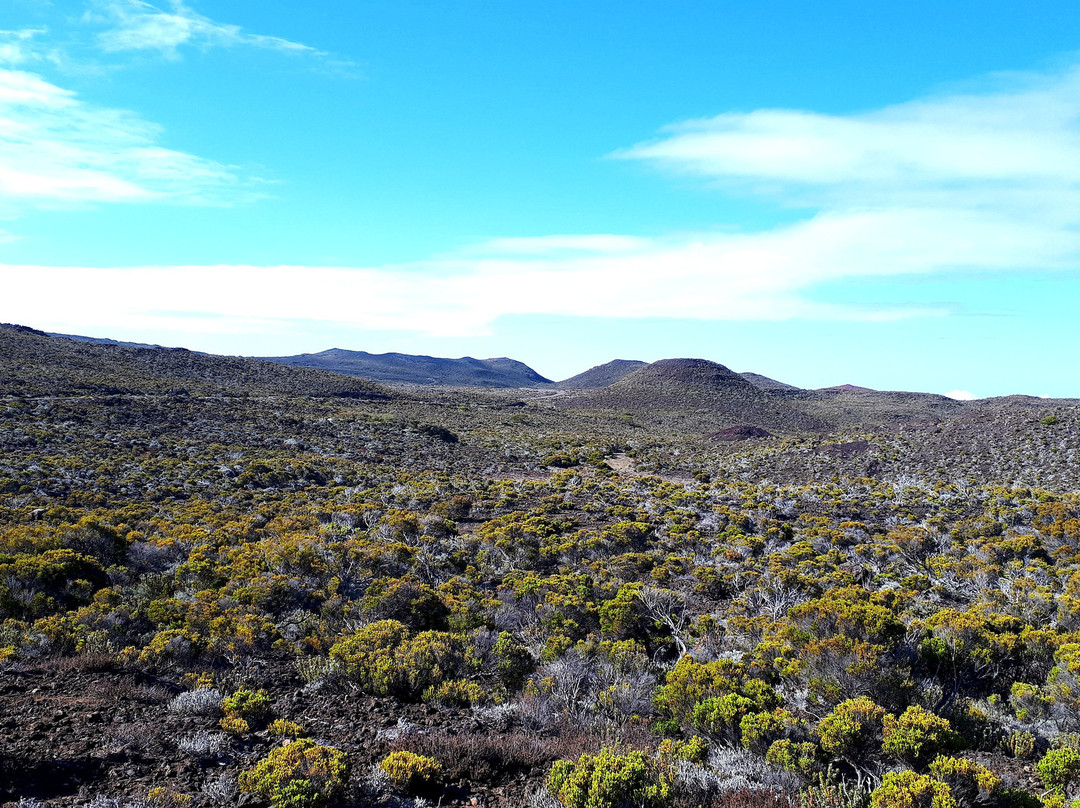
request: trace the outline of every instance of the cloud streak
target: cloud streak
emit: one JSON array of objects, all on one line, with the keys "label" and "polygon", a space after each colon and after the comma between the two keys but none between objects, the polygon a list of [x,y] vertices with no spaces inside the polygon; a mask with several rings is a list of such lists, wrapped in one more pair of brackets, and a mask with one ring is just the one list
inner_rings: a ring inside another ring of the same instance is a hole
[{"label": "cloud streak", "polygon": [[[942,96],[844,117],[781,109],[729,114],[670,127],[658,139],[618,153],[621,159],[644,161],[738,189],[815,207],[804,220],[754,232],[719,232],[652,238],[620,234],[569,234],[496,239],[439,259],[370,267],[261,266],[89,268],[0,265],[8,293],[0,305],[0,318],[71,332],[100,331],[117,322],[191,333],[208,330],[252,333],[312,320],[337,323],[343,331],[392,330],[443,338],[490,334],[499,318],[533,316],[761,321],[880,321],[948,315],[946,306],[856,306],[830,300],[829,285],[862,279],[971,273],[979,278],[1022,271],[1075,270],[1080,264],[1080,68],[1049,76],[1029,77],[985,93]],[[29,184],[52,192],[122,200],[155,194],[178,198],[201,191],[170,186],[172,173],[153,173],[154,130],[127,114],[88,109],[72,95],[23,72],[8,71],[9,81],[0,83],[0,110],[33,108],[35,121],[113,115],[123,148],[96,148],[91,137],[29,136],[20,145],[41,165],[71,168],[68,185]],[[193,174],[204,171],[209,189],[237,182],[232,169],[162,149],[163,166],[193,160]],[[102,165],[67,158],[69,146],[75,154],[104,155]],[[0,176],[0,188],[19,188],[20,178]],[[57,291],[43,301],[35,295],[43,284]],[[30,143],[54,143],[42,155]],[[90,297],[100,301],[92,311],[83,304]],[[102,300],[101,288],[117,290]]]},{"label": "cloud streak", "polygon": [[326,52],[304,44],[283,38],[248,32],[240,26],[217,21],[196,12],[180,0],[171,0],[170,8],[166,10],[145,0],[94,0],[84,19],[91,23],[103,24],[107,27],[97,35],[97,43],[106,53],[143,52],[153,51],[174,59],[179,58],[181,47],[187,46],[205,50],[217,47],[248,47],[313,58],[342,68],[350,65]]},{"label": "cloud streak", "polygon": [[82,101],[75,93],[60,87],[31,72],[0,68],[0,204],[15,212],[28,205],[45,206],[58,204],[155,202],[160,201],[219,205],[255,194],[254,186],[233,167],[160,145],[161,129],[131,112],[96,106]]}]

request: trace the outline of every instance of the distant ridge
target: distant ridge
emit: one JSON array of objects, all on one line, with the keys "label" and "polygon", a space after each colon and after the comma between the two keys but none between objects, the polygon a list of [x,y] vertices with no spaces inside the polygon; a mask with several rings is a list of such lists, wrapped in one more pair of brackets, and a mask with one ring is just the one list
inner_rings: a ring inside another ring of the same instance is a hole
[{"label": "distant ridge", "polygon": [[109,338],[102,338],[65,334],[50,332],[39,332],[51,337],[57,337],[82,342],[104,345],[112,345],[137,348],[165,348],[167,347],[156,344],[152,344],[122,341]]},{"label": "distant ridge", "polygon": [[388,399],[391,393],[367,381],[301,368],[289,368],[253,359],[202,354],[179,348],[145,348],[52,336],[23,326],[0,325],[0,395],[172,394],[211,395],[299,395],[343,397],[365,399]]},{"label": "distant ridge", "polygon": [[616,359],[601,365],[595,366],[581,373],[557,383],[556,387],[564,389],[586,389],[607,387],[621,380],[636,370],[646,367],[648,363],[638,360],[630,360]]},{"label": "distant ridge", "polygon": [[818,389],[819,392],[878,392],[871,388],[849,384],[840,384],[842,385],[837,385]]},{"label": "distant ridge", "polygon": [[274,357],[260,357],[266,361],[284,365],[322,370],[384,382],[426,385],[508,388],[547,386],[553,382],[540,375],[523,363],[506,357],[480,360],[470,357],[455,359],[397,353],[373,354],[367,352],[333,348],[319,353]]}]

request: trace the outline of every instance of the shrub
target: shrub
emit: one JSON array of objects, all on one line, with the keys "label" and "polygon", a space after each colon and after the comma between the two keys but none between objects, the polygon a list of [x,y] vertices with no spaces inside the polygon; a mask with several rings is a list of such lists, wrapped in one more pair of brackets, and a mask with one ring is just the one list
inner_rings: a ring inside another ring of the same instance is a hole
[{"label": "shrub", "polygon": [[177,746],[180,751],[201,759],[212,759],[217,757],[223,750],[226,744],[226,737],[220,733],[213,733],[202,729],[182,739],[178,742]]},{"label": "shrub", "polygon": [[382,620],[370,624],[333,644],[329,653],[331,658],[337,660],[344,666],[345,674],[363,690],[376,695],[388,695],[395,689],[397,674],[393,651],[409,636],[409,629],[402,623],[395,620]]},{"label": "shrub", "polygon": [[842,702],[828,715],[821,720],[817,729],[821,747],[825,752],[840,758],[849,759],[867,754],[879,747],[885,710],[866,697],[861,697]]},{"label": "shrub", "polygon": [[671,786],[660,774],[656,765],[640,751],[632,751],[622,756],[607,747],[595,755],[583,754],[576,760],[561,760],[554,763],[546,781],[547,788],[565,808],[619,808],[629,805],[645,808],[662,808],[671,804]]},{"label": "shrub", "polygon": [[257,727],[264,726],[272,713],[269,699],[264,690],[252,691],[245,688],[240,688],[231,696],[224,699],[222,703],[222,708],[227,718],[234,718],[241,719],[250,726]]},{"label": "shrub", "polygon": [[442,768],[438,761],[430,757],[403,750],[391,753],[381,761],[380,766],[387,776],[393,787],[407,794],[419,794],[433,790],[442,774]]},{"label": "shrub", "polygon": [[949,721],[913,704],[898,718],[890,714],[885,715],[883,721],[883,750],[887,753],[906,761],[913,765],[922,765],[941,752],[957,745],[958,740],[952,730]]},{"label": "shrub", "polygon": [[1046,788],[1055,792],[1064,793],[1075,783],[1080,775],[1080,752],[1070,748],[1052,749],[1036,764],[1036,771]]},{"label": "shrub", "polygon": [[228,715],[220,720],[219,725],[222,729],[231,734],[236,735],[243,735],[251,731],[249,723],[241,717],[233,715]]},{"label": "shrub", "polygon": [[255,794],[269,801],[274,808],[323,808],[330,805],[340,797],[347,781],[348,767],[345,753],[331,747],[320,745],[309,739],[301,739],[274,750],[254,767],[241,773],[238,780],[241,790]]},{"label": "shrub", "polygon": [[476,683],[461,679],[456,679],[443,682],[436,686],[430,686],[423,692],[422,699],[426,702],[433,702],[445,706],[469,706],[483,702],[486,696],[482,687]]},{"label": "shrub", "polygon": [[794,722],[794,717],[788,710],[778,709],[771,712],[750,713],[743,716],[740,722],[741,741],[744,748],[763,755],[773,742],[782,737]]},{"label": "shrub", "polygon": [[278,719],[269,724],[267,730],[269,734],[294,739],[302,737],[306,734],[301,725],[291,721],[282,719]]},{"label": "shrub", "polygon": [[1029,759],[1034,755],[1036,744],[1036,738],[1032,732],[1013,730],[1001,741],[1002,748],[1011,756],[1015,758],[1025,759]]},{"label": "shrub", "polygon": [[987,804],[1001,793],[1003,785],[1002,780],[990,770],[974,761],[955,757],[939,756],[931,763],[929,768],[931,776],[946,783],[949,787],[952,794],[962,805],[969,806]]},{"label": "shrub", "polygon": [[169,711],[183,714],[196,715],[218,715],[222,710],[222,695],[218,690],[211,688],[200,688],[195,690],[183,692],[179,694],[171,700],[168,706]]},{"label": "shrub", "polygon": [[814,770],[817,760],[817,748],[812,742],[795,742],[786,738],[775,740],[768,748],[766,755],[766,761],[793,773],[808,776]]},{"label": "shrub", "polygon": [[921,775],[909,770],[886,773],[879,788],[871,794],[870,808],[959,808],[959,804],[952,795],[947,784],[925,775]]}]

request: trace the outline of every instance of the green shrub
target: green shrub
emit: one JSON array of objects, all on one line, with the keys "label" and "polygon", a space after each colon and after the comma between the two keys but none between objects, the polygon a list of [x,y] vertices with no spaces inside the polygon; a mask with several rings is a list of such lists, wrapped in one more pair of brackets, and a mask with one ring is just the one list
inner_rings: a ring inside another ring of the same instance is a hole
[{"label": "green shrub", "polygon": [[424,631],[411,638],[408,628],[396,620],[383,620],[368,625],[351,635],[343,638],[331,647],[329,656],[342,664],[345,672],[363,691],[376,695],[397,695],[414,699],[430,688],[437,687],[446,680],[456,678],[461,672],[464,662],[464,651],[461,643],[454,635],[438,631]]},{"label": "green shrub", "polygon": [[867,697],[860,697],[842,702],[828,715],[821,720],[817,729],[821,747],[825,752],[839,758],[850,758],[866,755],[880,748],[883,720],[887,712]]},{"label": "green shrub", "polygon": [[638,808],[663,808],[670,805],[672,799],[670,785],[660,774],[658,766],[641,752],[634,750],[622,756],[607,747],[595,755],[583,754],[576,760],[561,760],[554,763],[547,778],[547,789],[566,808],[622,808],[629,805]]},{"label": "green shrub", "polygon": [[871,795],[871,808],[960,808],[959,802],[952,796],[948,784],[925,775],[921,775],[909,770],[886,773],[880,786]]},{"label": "green shrub", "polygon": [[794,716],[788,711],[781,708],[770,712],[749,713],[743,716],[740,721],[741,744],[747,749],[759,754],[764,754],[773,742],[783,736],[794,723]]},{"label": "green shrub", "polygon": [[341,795],[347,782],[348,770],[346,754],[342,751],[317,744],[309,739],[300,739],[274,750],[254,767],[241,773],[238,780],[241,790],[255,794],[269,801],[273,808],[324,808],[333,804]]},{"label": "green shrub", "polygon": [[418,794],[431,792],[436,786],[443,771],[440,763],[433,758],[408,751],[400,751],[392,753],[381,761],[380,766],[394,787],[405,794]]},{"label": "green shrub", "polygon": [[988,804],[1002,792],[1003,786],[1002,780],[990,770],[974,761],[955,757],[939,756],[930,765],[929,769],[931,776],[946,783],[954,797],[964,806]]},{"label": "green shrub", "polygon": [[376,695],[389,695],[396,690],[399,678],[395,658],[395,650],[409,635],[409,629],[402,623],[395,620],[382,620],[370,624],[336,642],[329,651],[331,659],[338,660],[343,666],[346,675],[364,691]]},{"label": "green shrub", "polygon": [[1010,755],[1015,758],[1025,759],[1029,759],[1033,756],[1036,746],[1036,739],[1032,732],[1013,730],[1001,741],[1002,748]]},{"label": "green shrub", "polygon": [[795,742],[786,738],[782,738],[775,741],[770,745],[766,754],[766,760],[789,771],[805,776],[809,776],[816,766],[818,748],[811,742]]},{"label": "green shrub", "polygon": [[1036,765],[1036,771],[1046,788],[1055,792],[1064,793],[1075,783],[1080,775],[1080,752],[1070,748],[1051,749]]},{"label": "green shrub", "polygon": [[277,719],[271,723],[267,728],[269,734],[292,739],[301,738],[306,734],[301,725],[292,721],[281,719]]},{"label": "green shrub", "polygon": [[922,765],[940,753],[958,745],[958,740],[952,730],[949,721],[916,705],[912,705],[898,718],[890,714],[885,715],[883,719],[883,751],[916,766]]},{"label": "green shrub", "polygon": [[428,687],[422,695],[422,701],[431,702],[446,706],[469,706],[482,703],[485,699],[486,695],[482,687],[477,683],[461,679],[453,679]]},{"label": "green shrub", "polygon": [[243,720],[251,727],[259,728],[265,725],[272,713],[271,704],[268,696],[263,690],[253,691],[241,687],[233,695],[223,699],[222,706],[226,718],[234,718]]}]

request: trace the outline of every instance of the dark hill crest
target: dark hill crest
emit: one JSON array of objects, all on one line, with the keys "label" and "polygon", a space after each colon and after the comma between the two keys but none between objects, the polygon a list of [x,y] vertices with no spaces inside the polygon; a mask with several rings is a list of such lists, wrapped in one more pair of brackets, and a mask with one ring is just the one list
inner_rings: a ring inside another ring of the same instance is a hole
[{"label": "dark hill crest", "polygon": [[455,359],[392,352],[380,354],[336,348],[320,352],[290,356],[262,357],[267,361],[290,366],[317,369],[384,382],[424,385],[451,386],[470,386],[504,388],[548,386],[552,382],[521,362],[505,357],[482,359],[467,357]]},{"label": "dark hill crest", "polygon": [[621,380],[636,370],[646,367],[648,363],[638,360],[630,360],[616,359],[601,365],[595,366],[581,373],[557,383],[557,387],[564,389],[587,389],[607,387]]}]

